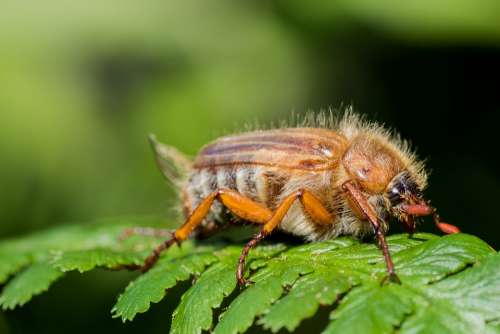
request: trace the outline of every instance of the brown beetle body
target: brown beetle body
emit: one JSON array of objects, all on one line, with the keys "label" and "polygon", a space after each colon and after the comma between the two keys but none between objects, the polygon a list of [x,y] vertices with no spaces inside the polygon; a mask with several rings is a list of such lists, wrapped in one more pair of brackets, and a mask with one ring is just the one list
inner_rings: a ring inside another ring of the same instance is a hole
[{"label": "brown beetle body", "polygon": [[[390,278],[397,280],[384,236],[388,229],[387,217],[392,216],[401,221],[410,232],[414,230],[416,217],[436,213],[424,199],[422,194],[427,178],[422,165],[408,149],[408,145],[378,125],[361,121],[355,114],[348,113],[339,121],[328,120],[322,115],[301,126],[249,132],[220,138],[202,148],[192,164],[182,157],[176,150],[153,141],[158,163],[165,176],[180,189],[186,223],[175,231],[173,238],[160,245],[147,260],[143,269],[147,270],[153,265],[161,252],[175,242],[183,241],[194,231],[214,230],[234,219],[261,225],[261,232],[252,239],[244,249],[240,259],[237,274],[239,283],[243,284],[243,265],[249,250],[259,241],[276,229],[314,241],[334,238],[342,234],[360,236],[372,233],[377,237],[385,258]],[[458,232],[453,226],[439,222],[436,214],[435,223],[446,232]],[[173,172],[177,166],[183,166],[180,172]]]},{"label": "brown beetle body", "polygon": [[[279,230],[303,237],[310,241],[330,239],[342,234],[360,236],[374,231],[370,225],[342,193],[341,185],[349,179],[356,179],[370,195],[382,195],[393,177],[408,168],[413,160],[406,158],[409,154],[398,154],[399,149],[379,132],[354,131],[353,126],[360,126],[352,119],[345,122],[336,130],[305,127],[276,129],[239,134],[220,138],[204,147],[195,159],[190,177],[183,190],[184,210],[186,217],[198,206],[201,200],[217,189],[232,189],[274,211],[279,203],[293,192],[305,187],[317,196],[332,216],[332,223],[328,226],[315,224],[308,216],[303,214],[299,203],[294,204],[279,226]],[[224,224],[228,222],[228,215],[223,206],[218,203],[213,205],[211,214],[201,227],[215,223]],[[376,211],[383,214],[384,202],[375,198],[371,201],[377,207]],[[424,181],[426,176],[418,175],[414,176]],[[388,228],[384,222],[384,230]]]}]

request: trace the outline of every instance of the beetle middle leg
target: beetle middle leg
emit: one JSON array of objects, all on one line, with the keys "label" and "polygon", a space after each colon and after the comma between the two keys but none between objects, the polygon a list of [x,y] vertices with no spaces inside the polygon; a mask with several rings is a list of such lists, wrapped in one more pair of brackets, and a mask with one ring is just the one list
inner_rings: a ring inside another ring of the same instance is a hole
[{"label": "beetle middle leg", "polygon": [[305,189],[299,189],[285,198],[277,208],[270,219],[263,225],[261,231],[250,240],[245,246],[239,259],[237,271],[237,280],[240,287],[245,284],[244,273],[245,260],[251,248],[255,247],[255,245],[274,230],[282,221],[294,202],[299,199],[304,210],[315,223],[325,225],[333,223],[333,216],[324,206],[318,198],[311,192]]},{"label": "beetle middle leg", "polygon": [[342,186],[342,188],[345,193],[357,207],[365,217],[371,223],[373,227],[385,260],[388,273],[388,277],[384,278],[383,283],[388,280],[401,284],[400,280],[396,274],[394,269],[394,265],[390,254],[386,240],[375,211],[363,193],[359,189],[357,185],[352,181],[347,181]]},{"label": "beetle middle leg", "polygon": [[214,201],[217,199],[235,215],[247,221],[259,224],[264,224],[272,218],[272,211],[260,204],[244,196],[233,190],[225,189],[221,189],[213,192],[203,199],[200,203],[187,219],[185,223],[173,233],[172,238],[165,240],[162,244],[158,245],[146,259],[141,269],[144,272],[148,271],[156,262],[163,251],[167,249],[175,243],[178,244],[187,238],[195,228],[201,224],[209,212]]}]

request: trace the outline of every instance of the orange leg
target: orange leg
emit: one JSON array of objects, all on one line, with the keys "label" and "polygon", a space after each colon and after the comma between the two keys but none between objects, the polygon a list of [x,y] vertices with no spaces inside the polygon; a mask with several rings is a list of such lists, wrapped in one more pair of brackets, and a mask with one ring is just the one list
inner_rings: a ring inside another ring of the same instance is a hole
[{"label": "orange leg", "polygon": [[325,225],[333,223],[333,217],[327,210],[316,196],[314,196],[309,190],[301,189],[286,197],[277,208],[272,216],[272,218],[265,223],[259,233],[246,244],[239,259],[237,271],[237,280],[240,287],[245,284],[244,275],[244,267],[246,258],[250,250],[261,240],[268,235],[279,225],[294,202],[299,198],[304,210],[314,222]]},{"label": "orange leg", "polygon": [[235,215],[247,221],[259,224],[263,224],[272,218],[272,212],[265,207],[243,196],[236,191],[225,189],[221,189],[211,193],[204,199],[201,202],[188,218],[184,224],[174,232],[172,238],[167,240],[155,248],[146,260],[141,270],[144,272],[148,271],[157,261],[161,253],[175,243],[179,243],[186,239],[196,227],[200,225],[208,213],[215,199],[217,199]]},{"label": "orange leg", "polygon": [[354,210],[362,213],[365,218],[372,224],[386,263],[387,269],[389,275],[384,279],[383,283],[388,279],[395,282],[400,283],[400,281],[394,270],[394,265],[391,258],[385,237],[380,227],[380,224],[376,212],[362,192],[359,189],[356,183],[352,181],[347,181],[342,186],[342,188],[350,200],[350,202],[357,206]]}]

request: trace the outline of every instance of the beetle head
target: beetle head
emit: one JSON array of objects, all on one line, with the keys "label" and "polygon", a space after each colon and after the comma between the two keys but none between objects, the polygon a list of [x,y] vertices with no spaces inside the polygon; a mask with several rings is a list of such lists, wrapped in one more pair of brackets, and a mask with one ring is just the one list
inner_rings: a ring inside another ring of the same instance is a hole
[{"label": "beetle head", "polygon": [[385,193],[385,198],[387,210],[395,217],[404,224],[405,229],[412,233],[415,231],[415,218],[432,215],[435,223],[438,228],[445,233],[454,233],[459,232],[458,228],[448,224],[440,222],[439,216],[434,208],[424,198],[422,190],[418,187],[417,183],[406,170],[396,175],[389,184]]}]

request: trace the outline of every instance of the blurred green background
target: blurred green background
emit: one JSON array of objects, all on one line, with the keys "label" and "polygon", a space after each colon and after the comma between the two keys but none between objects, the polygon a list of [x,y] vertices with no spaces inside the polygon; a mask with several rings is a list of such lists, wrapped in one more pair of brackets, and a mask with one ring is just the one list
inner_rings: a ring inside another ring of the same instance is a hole
[{"label": "blurred green background", "polygon": [[[370,118],[398,129],[405,138],[410,138],[432,171],[428,194],[446,220],[488,241],[497,250],[500,246],[500,227],[496,212],[499,183],[498,140],[500,57],[500,3],[496,0],[466,1],[367,1],[363,0],[317,1],[138,1],[122,0],[73,2],[50,0],[44,2],[3,0],[0,12],[0,238],[20,235],[70,221],[84,221],[107,216],[154,213],[167,215],[173,193],[165,185],[154,164],[145,136],[155,132],[159,139],[193,155],[207,141],[257,119],[265,122],[285,118],[293,111],[299,113],[350,104]],[[154,306],[152,312],[127,325],[111,319],[108,311],[132,274],[99,272],[81,278],[77,273],[55,284],[53,291],[19,310],[0,314],[0,333],[118,331],[167,332],[172,298]],[[435,232],[430,223],[422,229]]]}]

